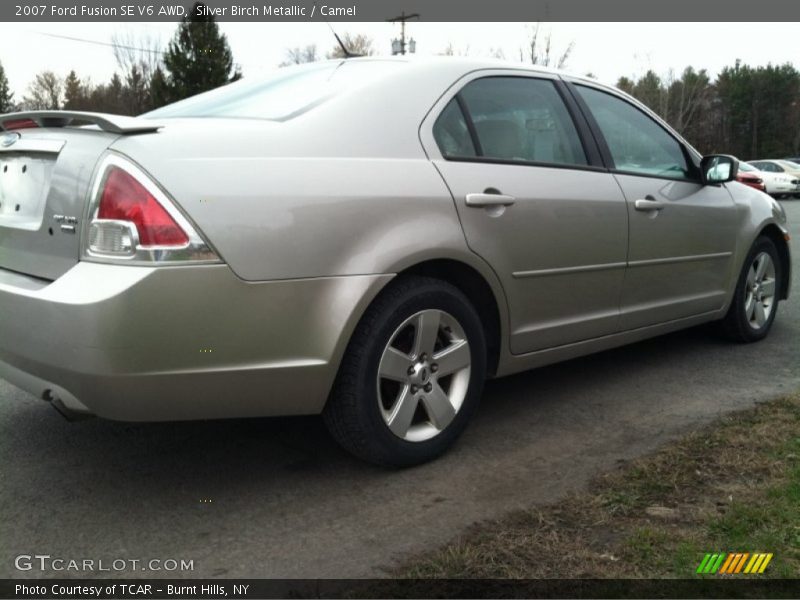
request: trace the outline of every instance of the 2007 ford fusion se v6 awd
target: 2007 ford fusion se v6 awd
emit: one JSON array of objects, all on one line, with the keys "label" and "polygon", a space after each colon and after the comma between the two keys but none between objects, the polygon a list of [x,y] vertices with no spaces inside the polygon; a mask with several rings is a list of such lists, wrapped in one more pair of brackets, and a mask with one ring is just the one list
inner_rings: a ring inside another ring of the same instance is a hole
[{"label": "2007 ford fusion se v6 awd", "polygon": [[3,114],[0,141],[0,376],[50,402],[67,416],[86,413],[117,420],[143,421],[322,414],[333,436],[353,454],[378,464],[404,466],[430,460],[453,443],[476,409],[485,380],[714,320],[731,339],[751,343],[767,336],[781,300],[788,297],[791,271],[785,213],[770,196],[736,182],[738,160],[726,155],[703,156],[636,100],[594,81],[536,67],[444,57],[419,60],[363,58],[331,61],[277,70],[267,77],[247,79],[135,117],[53,111]]}]

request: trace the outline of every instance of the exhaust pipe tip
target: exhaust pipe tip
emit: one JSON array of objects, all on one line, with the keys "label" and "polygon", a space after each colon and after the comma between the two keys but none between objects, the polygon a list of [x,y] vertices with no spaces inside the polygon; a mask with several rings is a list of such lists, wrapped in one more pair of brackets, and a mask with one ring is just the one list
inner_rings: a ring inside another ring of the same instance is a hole
[{"label": "exhaust pipe tip", "polygon": [[42,393],[42,398],[51,404],[55,410],[61,414],[67,421],[74,422],[89,419],[94,416],[88,409],[77,401],[73,399],[76,405],[68,406],[60,397],[55,395],[51,389],[47,389]]}]

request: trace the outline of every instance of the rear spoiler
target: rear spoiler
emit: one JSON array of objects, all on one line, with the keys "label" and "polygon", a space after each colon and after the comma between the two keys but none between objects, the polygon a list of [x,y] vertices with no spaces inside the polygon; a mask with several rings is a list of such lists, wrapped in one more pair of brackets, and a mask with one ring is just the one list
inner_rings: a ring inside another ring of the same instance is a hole
[{"label": "rear spoiler", "polygon": [[30,111],[11,113],[0,115],[0,128],[7,130],[13,128],[16,122],[33,121],[40,127],[57,128],[70,126],[74,123],[80,125],[89,123],[98,126],[101,130],[122,135],[157,131],[163,124],[143,118],[91,112],[46,110],[47,111]]}]

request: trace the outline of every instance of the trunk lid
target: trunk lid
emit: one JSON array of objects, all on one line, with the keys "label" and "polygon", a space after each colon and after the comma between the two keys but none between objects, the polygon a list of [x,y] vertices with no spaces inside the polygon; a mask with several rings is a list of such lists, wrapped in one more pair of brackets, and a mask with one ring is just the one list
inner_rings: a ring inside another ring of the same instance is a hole
[{"label": "trunk lid", "polygon": [[95,128],[71,128],[58,126],[51,128],[34,128],[0,133],[0,268],[54,281],[77,263],[80,257],[81,229],[85,218],[93,173],[101,155],[122,134]]}]

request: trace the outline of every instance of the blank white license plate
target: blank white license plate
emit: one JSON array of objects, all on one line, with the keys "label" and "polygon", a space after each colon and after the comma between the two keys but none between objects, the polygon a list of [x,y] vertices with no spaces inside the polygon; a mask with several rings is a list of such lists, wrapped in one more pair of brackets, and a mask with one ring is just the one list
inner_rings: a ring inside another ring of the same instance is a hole
[{"label": "blank white license plate", "polygon": [[27,229],[37,229],[41,223],[55,159],[34,155],[14,155],[0,154],[0,226]]}]

